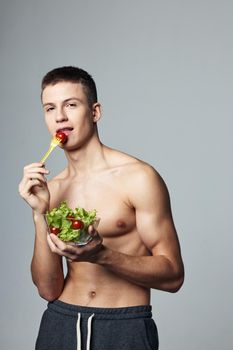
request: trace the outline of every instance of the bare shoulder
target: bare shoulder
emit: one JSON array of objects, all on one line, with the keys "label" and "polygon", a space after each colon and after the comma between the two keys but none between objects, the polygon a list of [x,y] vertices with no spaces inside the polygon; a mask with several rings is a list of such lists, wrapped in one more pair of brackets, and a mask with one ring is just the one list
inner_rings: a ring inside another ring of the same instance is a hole
[{"label": "bare shoulder", "polygon": [[106,147],[105,146],[106,158],[111,168],[121,168],[123,172],[124,171],[128,172],[137,170],[138,171],[141,169],[143,172],[143,169],[149,168],[151,167],[153,169],[149,164],[131,155],[124,152]]},{"label": "bare shoulder", "polygon": [[143,197],[149,195],[149,194],[157,197],[162,196],[168,197],[168,192],[167,187],[162,177],[156,169],[151,165],[144,161],[132,156],[122,152],[114,150],[111,150],[111,159],[113,164],[112,168],[118,170],[117,172],[121,175],[121,179],[124,178],[124,184],[129,191],[133,193],[137,192],[141,197],[143,194]]},{"label": "bare shoulder", "polygon": [[125,175],[130,178],[130,182],[144,182],[153,184],[159,186],[163,186],[165,185],[164,181],[159,173],[153,166],[142,160],[128,154],[121,152],[122,151],[111,150],[112,156],[112,163],[121,170],[122,175]]},{"label": "bare shoulder", "polygon": [[[136,164],[130,169],[130,187],[134,198],[137,198],[141,200],[144,198],[147,200],[150,198],[154,200],[168,199],[168,195],[169,196],[167,187],[162,177],[156,169],[151,165],[142,161],[141,161]],[[137,190],[135,193],[135,189]]]},{"label": "bare shoulder", "polygon": [[128,177],[127,184],[128,200],[130,205],[137,210],[137,213],[144,213],[150,214],[154,217],[163,217],[165,216],[170,217],[171,213],[170,198],[168,189],[163,179],[156,169],[149,164],[142,161],[140,161],[131,166]]}]

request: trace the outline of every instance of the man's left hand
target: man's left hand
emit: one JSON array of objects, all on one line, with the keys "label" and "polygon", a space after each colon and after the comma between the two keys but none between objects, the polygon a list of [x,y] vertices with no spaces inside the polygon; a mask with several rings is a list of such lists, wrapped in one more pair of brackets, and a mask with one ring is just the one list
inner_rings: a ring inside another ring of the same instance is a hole
[{"label": "man's left hand", "polygon": [[103,248],[102,243],[103,239],[91,224],[88,229],[88,233],[92,236],[92,240],[87,244],[85,246],[81,246],[69,244],[59,239],[56,235],[52,234],[48,234],[47,240],[50,248],[52,252],[62,256],[66,257],[69,262],[90,262],[94,263],[97,257],[97,253]]}]

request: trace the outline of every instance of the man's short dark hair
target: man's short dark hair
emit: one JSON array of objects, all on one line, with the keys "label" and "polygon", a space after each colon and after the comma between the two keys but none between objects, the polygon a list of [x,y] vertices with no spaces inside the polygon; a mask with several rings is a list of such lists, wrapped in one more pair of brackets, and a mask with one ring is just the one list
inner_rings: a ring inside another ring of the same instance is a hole
[{"label": "man's short dark hair", "polygon": [[49,85],[54,85],[60,82],[67,82],[78,83],[82,84],[85,93],[89,104],[91,107],[97,100],[97,91],[95,83],[91,75],[84,70],[80,68],[72,66],[65,66],[57,68],[50,71],[46,74],[42,80],[41,89],[41,95],[44,89]]}]

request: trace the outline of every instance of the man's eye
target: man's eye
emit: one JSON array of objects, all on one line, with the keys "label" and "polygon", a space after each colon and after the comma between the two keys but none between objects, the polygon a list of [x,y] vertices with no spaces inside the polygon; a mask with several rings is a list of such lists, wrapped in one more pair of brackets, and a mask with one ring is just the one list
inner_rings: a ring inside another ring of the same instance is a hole
[{"label": "man's eye", "polygon": [[78,105],[75,103],[69,103],[68,102],[67,107],[76,107]]},{"label": "man's eye", "polygon": [[49,112],[53,110],[54,108],[55,107],[50,107],[46,109],[46,112]]}]

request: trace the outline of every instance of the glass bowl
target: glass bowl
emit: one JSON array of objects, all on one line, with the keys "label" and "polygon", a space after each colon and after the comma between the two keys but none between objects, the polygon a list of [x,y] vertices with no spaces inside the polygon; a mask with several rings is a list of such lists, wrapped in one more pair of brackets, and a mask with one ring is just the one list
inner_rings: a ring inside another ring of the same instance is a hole
[{"label": "glass bowl", "polygon": [[[91,241],[93,237],[88,233],[88,226],[82,225],[82,221],[81,220],[77,218],[67,217],[68,218],[63,217],[61,218],[61,222],[60,227],[50,227],[48,223],[46,214],[44,215],[48,230],[49,233],[53,233],[56,234],[64,243],[77,246],[83,246],[90,242]],[[73,238],[71,242],[68,238],[67,240],[66,234],[63,234],[61,238],[59,235],[61,232],[61,228],[68,225],[69,227],[70,225],[69,234],[73,234]],[[92,225],[96,230],[98,226],[100,221],[100,218],[96,218],[91,225]],[[72,228],[73,225],[76,228]],[[81,227],[79,228],[76,227]]]}]

